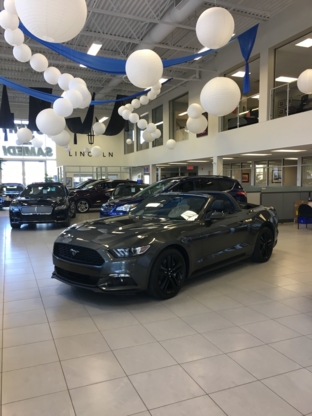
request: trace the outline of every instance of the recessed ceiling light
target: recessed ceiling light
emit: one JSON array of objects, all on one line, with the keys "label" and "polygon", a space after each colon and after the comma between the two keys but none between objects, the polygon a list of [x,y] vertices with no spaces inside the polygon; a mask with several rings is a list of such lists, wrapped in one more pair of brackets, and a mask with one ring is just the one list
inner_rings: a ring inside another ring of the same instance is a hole
[{"label": "recessed ceiling light", "polygon": [[97,55],[97,54],[101,48],[102,47],[102,43],[97,41],[95,41],[91,46],[88,51],[87,54],[94,56]]},{"label": "recessed ceiling light", "polygon": [[295,45],[301,47],[310,48],[312,45],[312,39],[310,38],[308,38],[303,41]]},{"label": "recessed ceiling light", "polygon": [[171,162],[173,163],[169,163],[169,165],[187,165],[187,163],[181,162]]},{"label": "recessed ceiling light", "polygon": [[255,95],[250,97],[254,99],[259,99],[260,95],[259,94],[257,94]]},{"label": "recessed ceiling light", "polygon": [[190,160],[186,162],[193,163],[206,163],[209,161],[205,160]]},{"label": "recessed ceiling light", "polygon": [[157,123],[155,123],[155,126],[162,125],[163,123],[163,121]]},{"label": "recessed ceiling light", "polygon": [[298,158],[285,158],[285,160],[298,160]]},{"label": "recessed ceiling light", "polygon": [[99,122],[103,122],[109,118],[110,117],[103,116],[105,117],[102,117],[99,121]]},{"label": "recessed ceiling light", "polygon": [[224,157],[223,160],[232,160],[235,158],[229,157]]},{"label": "recessed ceiling light", "polygon": [[276,77],[275,81],[280,82],[284,82],[289,83],[297,80],[297,78],[288,77],[284,76],[281,76],[277,78]]},{"label": "recessed ceiling light", "polygon": [[182,116],[187,114],[187,111],[183,112],[179,114],[178,115],[178,116]]},{"label": "recessed ceiling light", "polygon": [[253,153],[248,153],[246,154],[242,154],[242,156],[269,156],[272,154],[267,154]]},{"label": "recessed ceiling light", "polygon": [[140,115],[140,117],[142,117],[150,113],[146,112]]},{"label": "recessed ceiling light", "polygon": [[243,78],[245,75],[245,71],[239,71],[231,75],[233,77],[239,77]]},{"label": "recessed ceiling light", "polygon": [[158,81],[162,84],[167,81],[168,81],[168,78],[162,78]]},{"label": "recessed ceiling light", "polygon": [[165,167],[170,165],[168,164],[164,164],[160,165],[155,165],[158,167]]},{"label": "recessed ceiling light", "polygon": [[291,150],[293,149],[280,149],[278,150],[272,150],[272,152],[284,152],[288,153],[286,152],[293,153],[304,152],[307,150],[301,150],[297,149]]}]

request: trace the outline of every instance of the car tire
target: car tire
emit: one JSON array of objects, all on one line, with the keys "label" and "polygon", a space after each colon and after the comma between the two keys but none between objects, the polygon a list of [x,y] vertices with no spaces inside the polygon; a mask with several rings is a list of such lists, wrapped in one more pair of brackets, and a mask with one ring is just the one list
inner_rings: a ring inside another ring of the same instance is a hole
[{"label": "car tire", "polygon": [[19,229],[21,226],[22,225],[18,223],[14,223],[10,222],[11,228],[14,229]]},{"label": "car tire", "polygon": [[152,267],[149,280],[148,292],[154,297],[161,299],[169,299],[177,295],[184,283],[186,278],[186,266],[185,261],[181,253],[177,250],[168,248],[159,254]]},{"label": "car tire", "polygon": [[254,249],[253,253],[251,257],[252,261],[255,262],[262,263],[267,262],[270,258],[272,254],[274,245],[274,239],[272,231],[267,227],[263,227],[259,232]]},{"label": "car tire", "polygon": [[85,213],[89,211],[90,207],[90,203],[85,199],[81,199],[76,202],[76,208],[79,213]]},{"label": "car tire", "polygon": [[71,202],[70,203],[69,210],[69,214],[70,218],[75,218],[76,216],[76,205],[74,201],[73,201]]}]

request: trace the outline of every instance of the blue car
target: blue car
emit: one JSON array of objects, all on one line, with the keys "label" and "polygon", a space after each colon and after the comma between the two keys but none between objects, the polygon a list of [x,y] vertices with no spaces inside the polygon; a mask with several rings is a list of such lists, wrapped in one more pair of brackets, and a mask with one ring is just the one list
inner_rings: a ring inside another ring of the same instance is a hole
[{"label": "blue car", "polygon": [[100,212],[100,217],[113,217],[127,215],[134,207],[145,199],[153,195],[164,192],[183,192],[181,193],[199,191],[222,191],[227,192],[240,203],[247,203],[247,194],[241,185],[237,180],[224,176],[206,176],[181,177],[175,177],[162,180],[151,185],[134,195],[130,197],[112,200],[102,205]]}]

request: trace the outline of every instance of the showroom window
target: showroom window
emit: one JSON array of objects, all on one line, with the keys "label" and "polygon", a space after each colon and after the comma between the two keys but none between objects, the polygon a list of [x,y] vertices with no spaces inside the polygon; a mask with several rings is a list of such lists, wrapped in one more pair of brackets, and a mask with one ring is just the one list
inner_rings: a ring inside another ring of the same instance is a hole
[{"label": "showroom window", "polygon": [[[148,149],[149,149],[149,143],[144,141],[143,136],[143,131],[145,131],[138,128],[136,130],[136,135],[137,151]],[[149,114],[147,113],[144,114],[140,116],[141,119],[145,119],[149,124]]]},{"label": "showroom window", "polygon": [[237,83],[241,92],[241,100],[237,108],[233,109],[232,113],[222,117],[221,129],[224,131],[247,126],[253,124],[258,123],[259,105],[259,76],[260,60],[259,58],[249,62],[250,78],[250,90],[247,94],[243,94],[243,84],[245,72],[245,66],[238,67],[224,75]]},{"label": "showroom window", "polygon": [[[134,123],[128,122],[127,121],[126,126],[124,132],[124,154],[134,153]],[[130,144],[127,143],[127,140],[130,139],[132,143]]]},{"label": "showroom window", "polygon": [[302,186],[311,186],[312,184],[312,157],[303,157],[302,160],[302,167],[301,165],[302,173]]},{"label": "showroom window", "polygon": [[174,139],[176,141],[180,141],[187,140],[189,137],[187,128],[186,124],[188,117],[187,113],[188,105],[188,94],[184,95],[174,99],[169,102],[170,122],[170,139]]},{"label": "showroom window", "polygon": [[307,111],[312,110],[312,94],[305,94],[300,91],[297,86],[297,80],[300,74],[308,68],[311,61],[311,48],[312,34],[311,32],[286,44],[275,50],[274,88],[271,90],[270,117],[274,119]]},{"label": "showroom window", "polygon": [[223,174],[224,176],[228,176],[239,181],[239,182],[244,185],[242,186],[251,185],[251,178],[252,162],[243,162],[241,163],[224,164],[223,167]]},{"label": "showroom window", "polygon": [[164,145],[163,144],[163,107],[162,105],[152,110],[152,121],[161,132],[161,137],[160,137],[156,139],[152,142],[152,147],[156,147]]}]

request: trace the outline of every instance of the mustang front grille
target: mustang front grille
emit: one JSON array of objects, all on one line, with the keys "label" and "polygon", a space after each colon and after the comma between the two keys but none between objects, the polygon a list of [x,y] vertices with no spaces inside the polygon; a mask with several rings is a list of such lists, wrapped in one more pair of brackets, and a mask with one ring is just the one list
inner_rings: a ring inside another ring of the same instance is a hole
[{"label": "mustang front grille", "polygon": [[77,263],[89,265],[100,266],[104,263],[104,260],[97,251],[89,248],[60,243],[55,243],[54,248],[54,254],[58,257],[62,259]]}]

